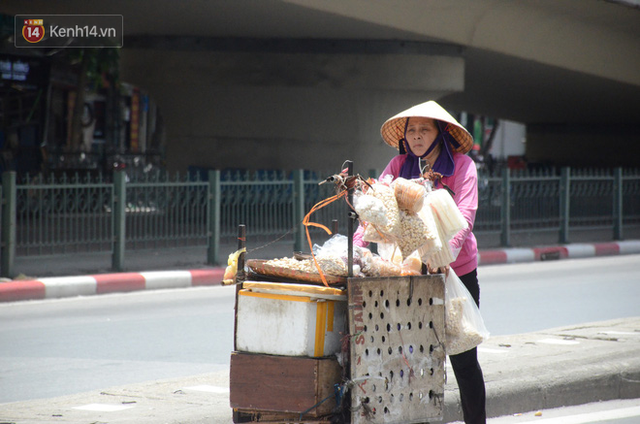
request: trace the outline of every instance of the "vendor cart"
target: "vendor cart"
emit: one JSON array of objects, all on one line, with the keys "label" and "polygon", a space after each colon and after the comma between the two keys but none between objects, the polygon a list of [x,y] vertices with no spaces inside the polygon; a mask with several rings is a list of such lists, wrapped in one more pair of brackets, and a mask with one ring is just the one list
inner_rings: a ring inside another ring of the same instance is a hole
[{"label": "vendor cart", "polygon": [[[442,420],[445,376],[444,277],[440,275],[362,278],[354,277],[332,277],[327,288],[315,274],[274,269],[265,266],[263,262],[246,260],[241,255],[236,294],[236,322],[234,330],[234,350],[231,355],[230,380],[230,402],[235,423],[253,422],[358,423],[422,423]],[[243,226],[239,238],[239,247],[244,247]]]}]

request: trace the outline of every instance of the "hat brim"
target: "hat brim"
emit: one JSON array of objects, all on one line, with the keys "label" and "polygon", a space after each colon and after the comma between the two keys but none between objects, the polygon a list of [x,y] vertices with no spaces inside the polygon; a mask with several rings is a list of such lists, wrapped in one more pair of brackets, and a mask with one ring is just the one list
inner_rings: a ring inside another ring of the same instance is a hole
[{"label": "hat brim", "polygon": [[383,139],[389,146],[399,149],[399,141],[403,139],[406,125],[408,118],[413,117],[421,117],[434,119],[446,123],[445,129],[455,140],[459,146],[452,144],[453,151],[461,153],[467,153],[473,148],[473,138],[469,132],[452,116],[447,111],[434,101],[427,102],[414,106],[388,119],[382,126],[380,131]]}]

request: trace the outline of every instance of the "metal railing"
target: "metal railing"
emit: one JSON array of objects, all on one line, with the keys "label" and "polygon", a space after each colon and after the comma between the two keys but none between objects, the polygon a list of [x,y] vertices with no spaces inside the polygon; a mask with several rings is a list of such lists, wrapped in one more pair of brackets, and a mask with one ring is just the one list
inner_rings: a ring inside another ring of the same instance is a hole
[{"label": "metal railing", "polygon": [[[21,184],[15,184],[15,178],[10,178],[12,174],[3,174],[3,182],[14,181],[6,186],[8,193],[15,190],[15,195],[5,197],[4,204],[14,211],[16,227],[15,250],[17,255],[28,256],[75,253],[82,251],[102,251],[111,249],[113,220],[110,212],[113,208],[113,185],[100,179],[82,178],[78,177],[70,179],[65,176],[57,180],[53,178],[47,180],[35,179],[27,179]],[[8,234],[11,229],[4,227],[3,234]]]},{"label": "metal railing", "polygon": [[605,229],[612,229],[612,239],[622,240],[624,226],[640,226],[640,169],[625,170],[618,168],[611,170],[580,170],[567,168],[555,169],[516,171],[503,169],[501,177],[479,174],[479,208],[474,231],[480,233],[500,233],[503,246],[510,246],[510,234],[518,232],[559,231],[559,243],[569,243],[569,228],[586,230]]},{"label": "metal railing", "polygon": [[[234,240],[238,225],[246,224],[253,241],[269,242],[278,239],[294,242],[294,250],[308,250],[302,219],[314,204],[335,194],[335,187],[331,184],[318,185],[327,176],[300,170],[287,174],[283,171],[245,172],[223,172],[215,170],[205,174],[204,178],[192,175],[170,177],[159,173],[129,182],[124,171],[115,172],[111,181],[100,176],[33,178],[18,182],[15,173],[7,172],[2,177],[1,274],[12,277],[15,256],[65,255],[81,252],[97,252],[112,253],[112,269],[122,271],[126,253],[140,249],[191,246],[206,248],[207,263],[218,264],[221,240]],[[541,171],[510,171],[506,169],[497,177],[480,171],[478,181],[479,205],[474,232],[500,234],[502,246],[509,246],[512,232],[557,231],[559,242],[569,243],[569,229],[607,228],[612,230],[612,239],[622,239],[624,227],[640,225],[640,171],[623,169],[582,171],[564,168]],[[346,233],[346,207],[343,199],[315,212],[311,219],[332,229],[337,219],[338,231]],[[313,241],[320,243],[328,237],[322,230],[311,227]]]}]

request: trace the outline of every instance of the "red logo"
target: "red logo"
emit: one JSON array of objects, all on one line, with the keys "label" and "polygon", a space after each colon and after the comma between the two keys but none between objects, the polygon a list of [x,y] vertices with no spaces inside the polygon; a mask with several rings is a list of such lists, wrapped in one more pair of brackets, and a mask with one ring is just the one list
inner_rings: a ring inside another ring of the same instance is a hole
[{"label": "red logo", "polygon": [[45,30],[42,19],[25,19],[24,24],[22,30],[22,34],[25,40],[30,43],[35,43],[39,42],[43,39],[45,34]]}]

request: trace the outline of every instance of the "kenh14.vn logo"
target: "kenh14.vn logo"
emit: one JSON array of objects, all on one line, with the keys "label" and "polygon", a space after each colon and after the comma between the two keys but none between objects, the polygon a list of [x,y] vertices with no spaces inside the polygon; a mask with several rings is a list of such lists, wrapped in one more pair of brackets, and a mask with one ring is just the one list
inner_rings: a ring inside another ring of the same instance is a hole
[{"label": "kenh14.vn logo", "polygon": [[28,15],[15,15],[15,29],[14,46],[18,48],[82,48],[89,47],[112,48],[121,48],[123,44],[123,16],[108,14],[32,14]]},{"label": "kenh14.vn logo", "polygon": [[45,31],[43,19],[25,19],[22,30],[22,35],[27,42],[32,43],[38,43],[43,39],[45,35]]}]

